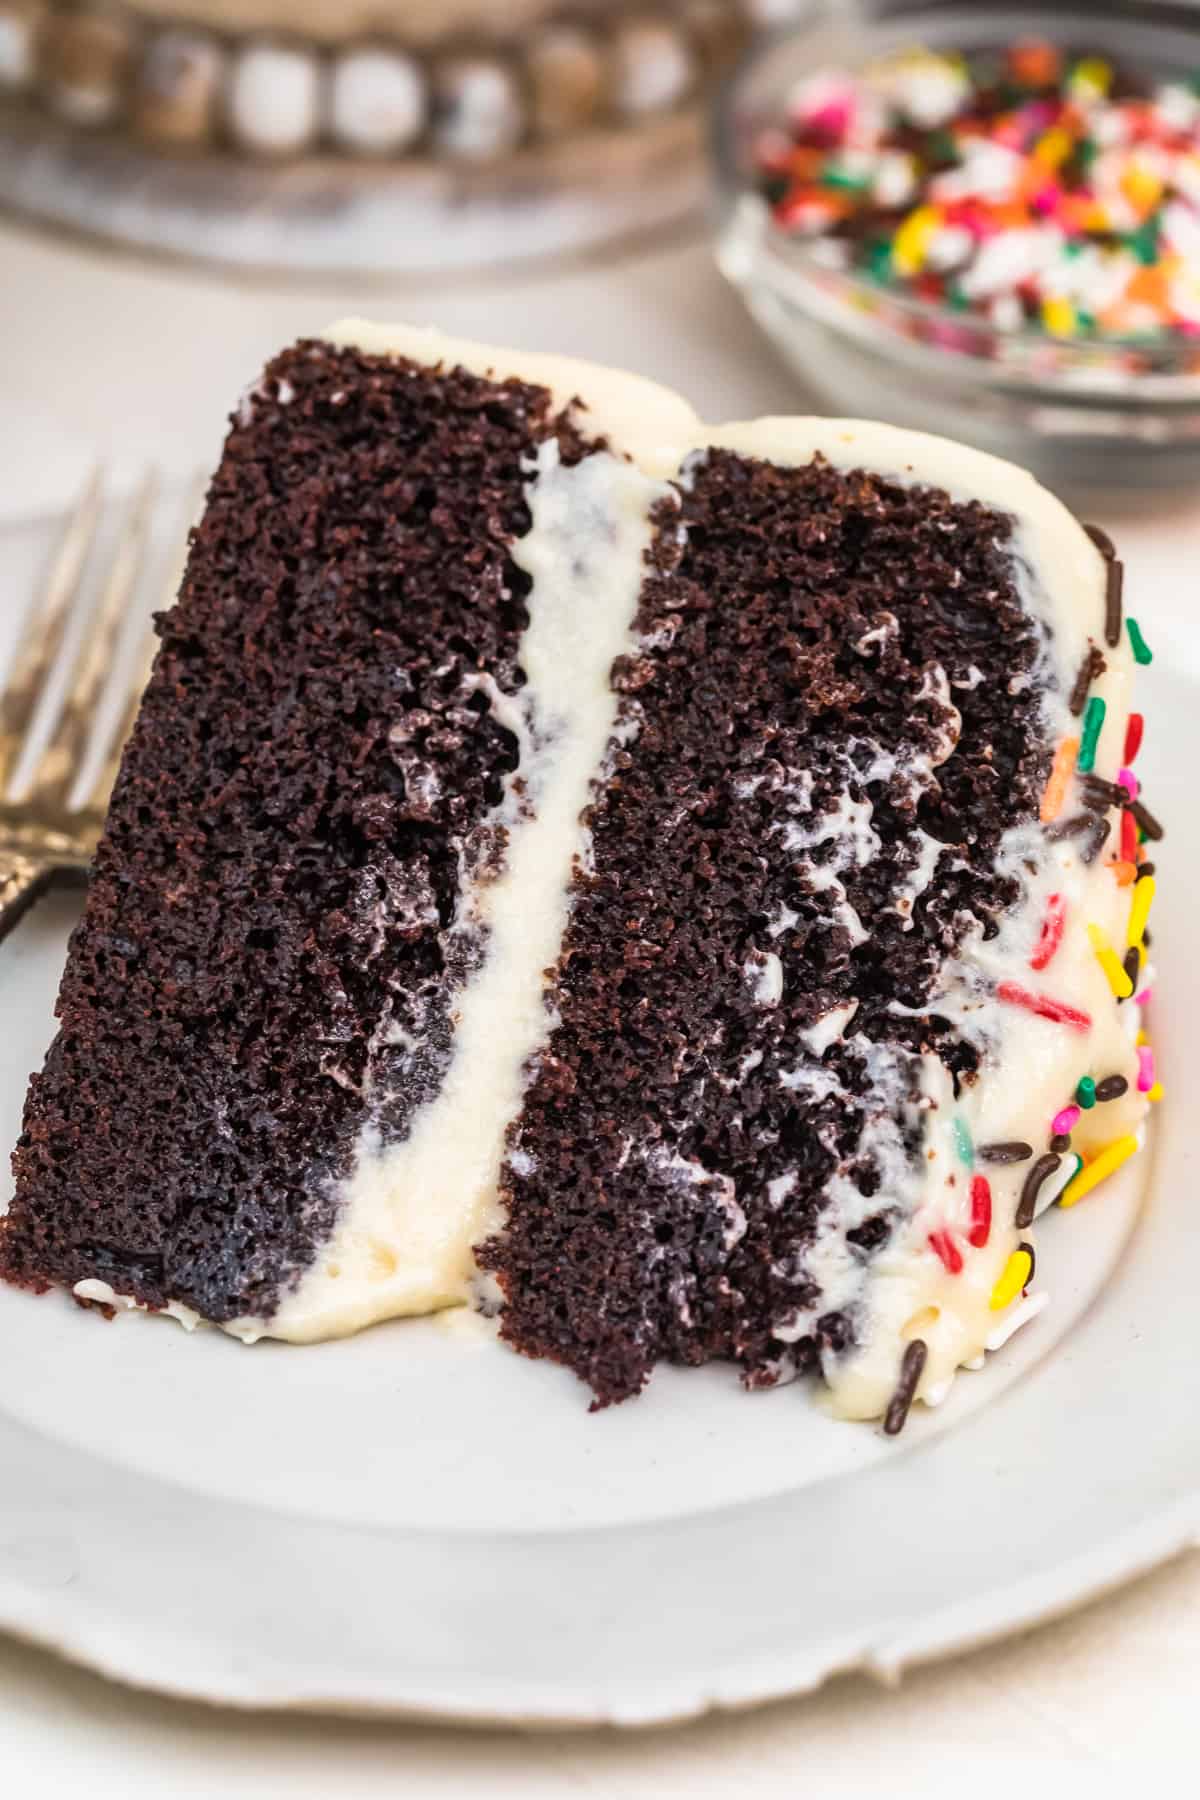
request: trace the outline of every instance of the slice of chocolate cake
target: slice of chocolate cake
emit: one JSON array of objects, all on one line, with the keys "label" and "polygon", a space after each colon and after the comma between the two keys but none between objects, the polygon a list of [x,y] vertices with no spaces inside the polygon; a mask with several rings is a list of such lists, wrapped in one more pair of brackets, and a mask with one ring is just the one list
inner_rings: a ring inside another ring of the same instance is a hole
[{"label": "slice of chocolate cake", "polygon": [[235,418],[120,779],[60,997],[61,1031],[30,1091],[13,1207],[0,1226],[0,1273],[21,1285],[214,1322],[240,1337],[310,1341],[463,1302],[496,1314],[510,1344],[576,1369],[603,1403],[637,1393],[657,1361],[732,1360],[752,1387],[819,1370],[844,1413],[902,1420],[1035,1311],[1032,1218],[1056,1197],[1069,1205],[1134,1148],[1154,1081],[1138,1020],[1151,875],[1141,873],[1130,678],[1116,558],[1020,470],[941,441],[877,426],[797,419],[709,429],[666,390],[600,369],[352,323],[278,357]]}]

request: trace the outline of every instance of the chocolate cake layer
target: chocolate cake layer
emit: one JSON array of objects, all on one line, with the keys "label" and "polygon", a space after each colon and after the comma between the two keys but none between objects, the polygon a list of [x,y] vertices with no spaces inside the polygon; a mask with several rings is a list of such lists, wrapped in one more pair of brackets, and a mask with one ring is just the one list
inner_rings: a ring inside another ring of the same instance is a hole
[{"label": "chocolate cake layer", "polygon": [[523,464],[537,440],[554,435],[568,464],[584,443],[540,387],[430,370],[314,340],[278,357],[236,417],[193,544],[178,606],[160,619],[161,652],[126,756],[59,999],[60,1030],[42,1074],[34,1078],[16,1159],[17,1197],[0,1230],[0,1274],[32,1286],[95,1279],[150,1307],[178,1302],[217,1322],[268,1314],[329,1234],[363,1120],[394,1140],[440,1084],[452,1042],[451,997],[478,955],[478,941],[450,929],[465,875],[504,852],[499,834],[483,829],[518,758],[515,735],[495,720],[487,691],[515,692],[528,579],[509,552],[529,524]]},{"label": "chocolate cake layer", "polygon": [[[863,1268],[892,1232],[894,1159],[918,1156],[919,1136],[883,1130],[916,1095],[919,1046],[933,1044],[959,1079],[971,1080],[978,1052],[946,1022],[912,1018],[973,919],[988,921],[1018,897],[995,863],[1003,832],[1034,813],[1050,759],[1033,672],[1044,645],[1016,590],[1011,517],[821,462],[785,469],[717,450],[695,460],[678,509],[664,505],[637,621],[644,648],[614,674],[629,739],[591,813],[592,869],[580,875],[551,1003],[560,1020],[525,1100],[506,1174],[509,1230],[482,1253],[506,1292],[503,1332],[519,1348],[568,1363],[608,1402],[637,1391],[658,1359],[734,1358],[757,1385],[853,1344],[860,1319],[827,1306],[809,1256],[822,1214],[845,1203],[831,1182],[840,1170],[867,1200],[841,1226]],[[807,1316],[790,1344],[773,1333]]]}]

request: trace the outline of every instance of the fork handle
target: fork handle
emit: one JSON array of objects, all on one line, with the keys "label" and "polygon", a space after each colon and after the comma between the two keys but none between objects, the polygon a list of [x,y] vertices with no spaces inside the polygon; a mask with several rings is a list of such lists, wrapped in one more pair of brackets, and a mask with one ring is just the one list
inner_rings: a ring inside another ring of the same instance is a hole
[{"label": "fork handle", "polygon": [[21,917],[50,884],[53,876],[52,868],[18,853],[0,851],[0,942],[8,935]]}]

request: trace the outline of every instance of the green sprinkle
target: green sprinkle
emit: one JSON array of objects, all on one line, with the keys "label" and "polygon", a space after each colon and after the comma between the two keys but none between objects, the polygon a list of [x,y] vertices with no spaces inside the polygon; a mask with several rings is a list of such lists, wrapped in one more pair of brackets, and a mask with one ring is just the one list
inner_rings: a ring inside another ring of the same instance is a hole
[{"label": "green sprinkle", "polygon": [[975,1158],[973,1145],[968,1128],[962,1118],[955,1116],[953,1123],[953,1130],[957,1152],[962,1163],[969,1169],[974,1167]]},{"label": "green sprinkle", "polygon": [[969,297],[957,283],[951,285],[947,297],[949,305],[953,311],[966,311],[970,305]]},{"label": "green sprinkle", "polygon": [[1075,1096],[1078,1105],[1084,1110],[1091,1110],[1096,1105],[1096,1085],[1093,1078],[1085,1076],[1078,1083]]},{"label": "green sprinkle", "polygon": [[1098,741],[1105,721],[1106,702],[1097,695],[1088,700],[1083,719],[1077,768],[1080,773],[1093,772]]},{"label": "green sprinkle", "polygon": [[1144,266],[1153,266],[1159,259],[1159,244],[1160,228],[1157,214],[1134,231],[1123,235],[1122,241]]},{"label": "green sprinkle", "polygon": [[852,192],[862,192],[869,184],[869,176],[833,164],[827,166],[822,172],[820,178],[821,185],[830,189]]},{"label": "green sprinkle", "polygon": [[1136,620],[1131,617],[1127,617],[1126,626],[1135,662],[1140,665],[1149,665],[1153,659],[1153,654],[1147,645]]},{"label": "green sprinkle", "polygon": [[866,261],[867,271],[871,278],[885,284],[892,278],[892,256],[890,243],[885,240],[877,240],[869,248]]}]

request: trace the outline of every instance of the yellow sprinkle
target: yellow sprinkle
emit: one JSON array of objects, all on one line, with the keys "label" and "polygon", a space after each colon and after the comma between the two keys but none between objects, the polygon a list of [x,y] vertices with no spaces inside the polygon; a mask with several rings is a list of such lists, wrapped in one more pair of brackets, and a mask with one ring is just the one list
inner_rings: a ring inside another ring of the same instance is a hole
[{"label": "yellow sprinkle", "polygon": [[1136,1135],[1128,1134],[1115,1140],[1103,1148],[1086,1167],[1077,1174],[1064,1190],[1059,1203],[1062,1208],[1069,1208],[1074,1205],[1136,1152],[1139,1146]]},{"label": "yellow sprinkle", "polygon": [[1112,68],[1100,58],[1088,57],[1079,61],[1071,71],[1070,86],[1073,93],[1091,94],[1099,96],[1107,93],[1112,81]]},{"label": "yellow sprinkle", "polygon": [[1150,1102],[1156,1103],[1162,1100],[1164,1091],[1161,1082],[1156,1081],[1148,1092],[1147,1097]]},{"label": "yellow sprinkle", "polygon": [[930,206],[920,206],[910,213],[897,230],[893,238],[891,249],[893,267],[897,273],[904,275],[917,274],[923,265],[929,244],[941,221],[940,209]]},{"label": "yellow sprinkle", "polygon": [[1162,182],[1156,173],[1144,164],[1134,162],[1125,172],[1120,181],[1120,187],[1126,198],[1140,211],[1148,211],[1156,206],[1162,195]]},{"label": "yellow sprinkle", "polygon": [[1069,300],[1061,296],[1048,296],[1042,303],[1042,319],[1047,330],[1055,336],[1068,337],[1075,335],[1077,326],[1077,320],[1075,311]]},{"label": "yellow sprinkle", "polygon": [[1149,1037],[1146,1030],[1143,1028],[1138,1030],[1135,1040],[1135,1047],[1139,1048],[1149,1044]]},{"label": "yellow sprinkle", "polygon": [[1093,923],[1089,923],[1087,929],[1090,943],[1108,981],[1111,990],[1118,999],[1126,998],[1133,993],[1133,982],[1122,966],[1102,928]]},{"label": "yellow sprinkle", "polygon": [[1136,882],[1134,887],[1127,932],[1127,945],[1132,946],[1140,946],[1144,935],[1149,913],[1156,891],[1156,882],[1154,876],[1145,876]]},{"label": "yellow sprinkle", "polygon": [[1072,153],[1075,141],[1071,134],[1059,126],[1055,126],[1044,133],[1039,139],[1033,151],[1034,160],[1042,167],[1051,170],[1057,169]]},{"label": "yellow sprinkle", "polygon": [[989,1302],[990,1309],[996,1311],[1003,1310],[1021,1293],[1032,1271],[1033,1263],[1028,1251],[1020,1249],[1013,1252],[991,1294]]}]

